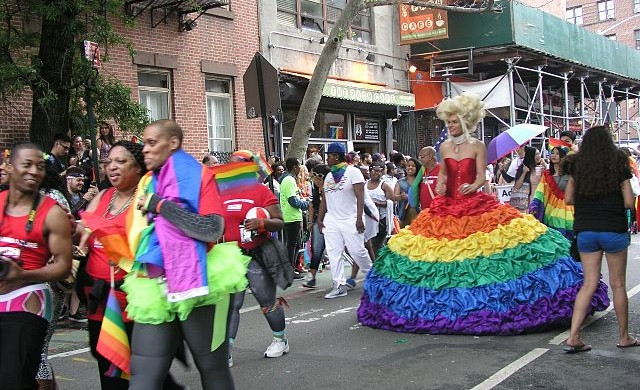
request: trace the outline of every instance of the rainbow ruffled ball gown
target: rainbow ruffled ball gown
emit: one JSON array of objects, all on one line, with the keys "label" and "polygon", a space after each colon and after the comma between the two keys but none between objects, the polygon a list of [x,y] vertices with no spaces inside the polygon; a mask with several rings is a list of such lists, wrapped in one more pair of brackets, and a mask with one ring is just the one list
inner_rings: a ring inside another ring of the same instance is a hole
[{"label": "rainbow ruffled ball gown", "polygon": [[[382,250],[366,278],[358,314],[359,319],[365,326],[402,332],[441,334],[514,334],[542,330],[551,326],[570,323],[574,301],[583,280],[581,264],[574,261],[569,255],[570,244],[558,231],[548,228],[530,215],[524,215],[510,206],[499,204],[495,198],[480,192],[465,196],[456,193],[459,186],[475,179],[475,159],[457,160],[447,158],[445,162],[448,175],[447,196],[437,197],[433,202],[430,209],[422,211],[412,224],[390,239],[387,247]],[[592,311],[603,310],[609,305],[606,285],[601,282],[592,302]]]}]

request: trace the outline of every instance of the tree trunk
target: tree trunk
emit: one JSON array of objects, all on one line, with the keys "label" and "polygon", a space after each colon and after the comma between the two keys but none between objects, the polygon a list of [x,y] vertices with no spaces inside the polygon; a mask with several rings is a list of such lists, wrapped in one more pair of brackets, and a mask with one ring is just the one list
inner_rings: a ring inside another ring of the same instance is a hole
[{"label": "tree trunk", "polygon": [[70,90],[75,44],[74,21],[77,16],[75,9],[71,8],[69,2],[52,0],[51,5],[57,6],[59,11],[52,18],[45,17],[42,21],[41,39],[38,56],[34,59],[36,67],[40,68],[41,78],[35,80],[31,86],[33,94],[32,107],[32,118],[30,126],[30,140],[47,151],[51,148],[54,134],[59,133],[69,133],[69,114]]},{"label": "tree trunk", "polygon": [[333,63],[337,59],[341,45],[346,36],[351,23],[364,3],[364,0],[349,0],[346,5],[330,34],[326,43],[320,55],[302,101],[286,156],[300,159],[304,159],[305,154],[309,138],[313,130],[313,124],[322,95],[323,89]]}]

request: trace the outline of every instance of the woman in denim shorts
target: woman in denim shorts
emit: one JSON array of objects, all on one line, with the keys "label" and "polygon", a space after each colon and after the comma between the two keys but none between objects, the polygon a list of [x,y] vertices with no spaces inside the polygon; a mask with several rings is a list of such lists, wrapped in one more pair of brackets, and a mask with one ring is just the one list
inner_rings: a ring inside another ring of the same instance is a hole
[{"label": "woman in denim shorts", "polygon": [[584,283],[579,292],[574,305],[570,335],[566,342],[566,352],[571,353],[581,352],[590,350],[591,346],[584,343],[580,337],[580,328],[586,315],[593,295],[598,285],[603,254],[606,254],[610,278],[610,286],[613,291],[614,307],[618,321],[619,333],[617,346],[621,348],[640,345],[637,340],[628,335],[628,300],[626,290],[626,277],[627,249],[629,245],[627,210],[634,208],[634,201],[629,181],[631,174],[628,160],[624,153],[615,146],[608,130],[602,126],[596,126],[586,130],[579,152],[568,157],[565,166],[570,175],[565,194],[566,203],[575,205],[574,228],[577,234],[577,245],[583,267]]}]

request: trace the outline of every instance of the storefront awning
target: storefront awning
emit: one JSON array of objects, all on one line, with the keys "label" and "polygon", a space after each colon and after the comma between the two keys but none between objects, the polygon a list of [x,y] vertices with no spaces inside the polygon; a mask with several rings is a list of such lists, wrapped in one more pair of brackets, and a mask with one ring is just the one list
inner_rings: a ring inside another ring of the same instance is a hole
[{"label": "storefront awning", "polygon": [[[406,107],[415,107],[415,95],[409,92],[388,88],[384,86],[367,83],[341,80],[329,78],[326,83],[323,89],[322,96],[330,98],[366,103]],[[281,73],[308,79],[312,77],[308,74],[295,72],[287,70],[281,70]]]}]

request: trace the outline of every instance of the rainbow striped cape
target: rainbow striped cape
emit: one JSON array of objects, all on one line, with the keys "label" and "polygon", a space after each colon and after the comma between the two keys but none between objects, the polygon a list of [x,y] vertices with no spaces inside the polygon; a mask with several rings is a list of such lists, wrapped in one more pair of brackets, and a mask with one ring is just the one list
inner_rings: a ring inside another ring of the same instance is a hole
[{"label": "rainbow striped cape", "polygon": [[554,138],[549,138],[548,141],[548,148],[550,152],[554,147],[563,147],[568,149],[568,151],[572,151],[571,150],[572,145],[562,140]]},{"label": "rainbow striped cape", "polygon": [[[206,258],[208,249],[207,243],[190,238],[159,214],[153,218],[134,212],[133,217],[128,226],[128,240],[131,252],[135,254],[134,270],[143,271],[151,278],[165,275],[167,283],[167,298],[169,302],[176,302],[199,296],[206,296],[209,292],[207,277]],[[172,201],[191,212],[198,213],[202,207],[200,195],[205,185],[212,185],[213,175],[211,171],[202,167],[194,158],[181,149],[173,153],[158,173],[148,172],[139,182],[137,191],[140,195],[155,194],[167,200]],[[216,199],[202,199],[203,202],[214,202]]]},{"label": "rainbow striped cape", "polygon": [[530,205],[529,212],[537,219],[546,225],[558,231],[568,239],[572,239],[574,234],[573,230],[574,218],[574,206],[566,205],[564,191],[559,188],[549,170],[546,170],[535,192]]}]

